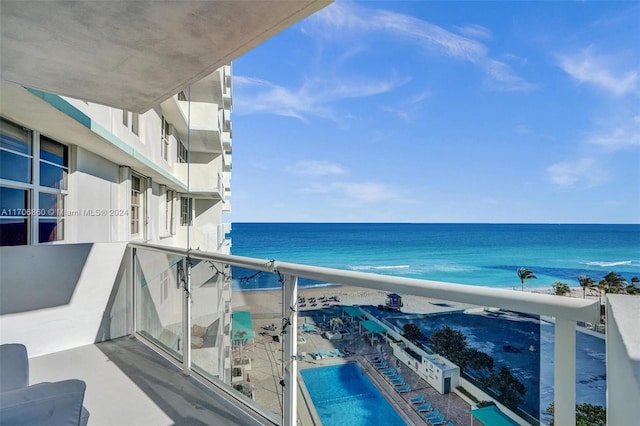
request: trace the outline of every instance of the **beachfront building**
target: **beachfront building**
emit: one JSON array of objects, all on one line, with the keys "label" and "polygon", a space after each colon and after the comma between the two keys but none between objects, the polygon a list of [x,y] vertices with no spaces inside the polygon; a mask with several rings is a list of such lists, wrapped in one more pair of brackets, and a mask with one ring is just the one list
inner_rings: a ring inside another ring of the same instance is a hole
[{"label": "beachfront building", "polygon": [[[556,424],[575,424],[575,322],[598,322],[600,308],[591,301],[390,277],[229,256],[228,229],[221,216],[228,206],[231,147],[231,78],[229,62],[271,36],[329,3],[321,0],[257,2],[182,1],[126,2],[0,1],[2,156],[2,201],[8,214],[1,218],[3,246],[0,250],[0,342],[25,344],[30,355],[30,379],[45,382],[79,377],[88,384],[84,401],[95,424],[170,424],[200,421],[206,424],[297,424],[297,333],[282,333],[284,345],[277,371],[268,371],[282,398],[282,413],[271,414],[230,390],[231,344],[230,264],[280,276],[283,284],[282,329],[297,330],[297,277],[556,317],[555,376]],[[640,406],[626,402],[640,399],[638,355],[640,344],[632,333],[638,320],[626,300],[616,300],[607,336],[612,336],[615,352],[607,356],[610,419],[638,419]],[[188,379],[174,373],[177,367]]]}]

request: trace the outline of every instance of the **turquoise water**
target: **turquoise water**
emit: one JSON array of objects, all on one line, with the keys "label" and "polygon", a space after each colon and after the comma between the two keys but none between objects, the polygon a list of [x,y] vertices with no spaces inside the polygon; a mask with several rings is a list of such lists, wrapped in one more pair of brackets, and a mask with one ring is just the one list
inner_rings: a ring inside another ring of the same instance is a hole
[{"label": "turquoise water", "polygon": [[[527,281],[526,287],[550,289],[556,280],[578,287],[578,275],[585,274],[598,281],[610,271],[618,272],[627,279],[640,274],[640,225],[456,224],[326,224],[304,223],[234,223],[231,235],[233,242],[232,254],[350,270],[493,287],[520,288],[520,282],[515,271],[520,267],[527,267],[537,275],[537,279]],[[279,284],[273,278],[264,275],[255,280],[235,284],[237,289],[278,288]],[[244,271],[236,271],[235,276],[245,276]]]},{"label": "turquoise water", "polygon": [[341,426],[346,425],[353,426],[364,425],[404,426],[405,422],[402,419],[355,363],[348,363],[339,365],[301,370],[301,374],[323,426]]}]

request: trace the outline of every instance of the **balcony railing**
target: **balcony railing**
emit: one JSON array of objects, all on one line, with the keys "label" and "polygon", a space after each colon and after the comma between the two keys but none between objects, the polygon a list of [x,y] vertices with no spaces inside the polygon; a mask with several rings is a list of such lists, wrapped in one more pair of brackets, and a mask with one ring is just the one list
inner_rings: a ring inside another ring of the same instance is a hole
[{"label": "balcony railing", "polygon": [[[553,317],[555,321],[553,364],[555,409],[555,424],[574,424],[576,396],[576,323],[580,321],[596,323],[600,321],[600,309],[597,301],[396,277],[197,251],[189,251],[188,258],[184,250],[144,244],[130,243],[133,252],[135,313],[134,329],[138,335],[154,344],[171,357],[186,373],[205,378],[213,386],[223,389],[270,421],[294,426],[299,416],[298,407],[298,320],[299,314],[298,283],[300,279],[436,299],[479,309],[494,308],[528,315]],[[249,300],[248,295],[238,289],[243,283],[252,282],[259,288],[264,279],[281,285],[271,303],[266,295]],[[229,300],[221,300],[217,286],[226,287],[233,278],[233,323],[229,324]],[[279,370],[267,381],[264,376],[264,362]],[[247,320],[252,314],[254,321],[267,324],[257,330]],[[277,349],[278,339],[283,343],[281,358]],[[231,266],[241,273],[231,274]]]}]

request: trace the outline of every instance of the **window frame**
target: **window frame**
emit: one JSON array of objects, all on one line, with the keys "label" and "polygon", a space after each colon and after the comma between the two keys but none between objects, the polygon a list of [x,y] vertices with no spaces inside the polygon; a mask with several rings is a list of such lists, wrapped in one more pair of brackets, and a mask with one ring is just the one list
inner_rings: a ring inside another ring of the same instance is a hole
[{"label": "window frame", "polygon": [[[68,177],[70,173],[70,157],[71,147],[36,130],[31,129],[0,116],[1,121],[12,127],[23,129],[27,136],[27,154],[5,147],[0,147],[2,151],[28,158],[30,167],[30,176],[28,182],[0,178],[0,186],[7,188],[22,190],[26,191],[26,215],[11,216],[15,219],[27,219],[27,228],[24,245],[36,245],[58,243],[66,241],[68,236],[65,207],[67,203],[68,189]],[[54,167],[62,170],[61,186],[43,186],[41,168],[42,164],[48,167]],[[62,147],[62,164],[43,158],[43,141]],[[56,238],[41,241],[41,224],[55,221]],[[47,208],[44,214],[40,214],[45,207],[40,204],[40,197],[45,194],[54,195],[60,198],[53,207]],[[53,215],[48,211],[54,208]]]}]

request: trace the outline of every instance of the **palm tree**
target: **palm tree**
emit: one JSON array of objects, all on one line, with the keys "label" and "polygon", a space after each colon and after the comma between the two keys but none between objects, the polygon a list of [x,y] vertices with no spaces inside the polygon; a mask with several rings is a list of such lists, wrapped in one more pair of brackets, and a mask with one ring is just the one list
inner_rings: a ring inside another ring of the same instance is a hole
[{"label": "palm tree", "polygon": [[631,278],[631,282],[625,289],[627,293],[631,295],[640,294],[640,288],[637,287],[638,283],[640,283],[640,279],[636,276],[635,276]]},{"label": "palm tree", "polygon": [[609,272],[598,284],[598,287],[606,293],[610,293],[615,294],[624,293],[624,289],[628,284],[624,278],[617,273],[613,272]]},{"label": "palm tree", "polygon": [[524,291],[524,284],[525,280],[533,279],[537,278],[534,273],[530,270],[526,268],[517,268],[517,273],[519,278],[520,278],[522,285],[522,291]]},{"label": "palm tree", "polygon": [[330,320],[330,324],[332,328],[333,331],[335,332],[336,329],[343,325],[343,322],[341,318],[335,317]]},{"label": "palm tree", "polygon": [[586,289],[589,288],[593,287],[595,285],[595,281],[591,278],[585,275],[580,275],[578,279],[579,283],[583,290],[583,298],[587,297],[586,296]]},{"label": "palm tree", "polygon": [[563,296],[563,295],[571,293],[571,291],[570,287],[566,284],[559,281],[556,281],[553,285],[552,287],[555,295]]}]

